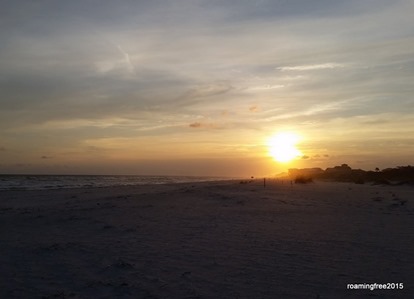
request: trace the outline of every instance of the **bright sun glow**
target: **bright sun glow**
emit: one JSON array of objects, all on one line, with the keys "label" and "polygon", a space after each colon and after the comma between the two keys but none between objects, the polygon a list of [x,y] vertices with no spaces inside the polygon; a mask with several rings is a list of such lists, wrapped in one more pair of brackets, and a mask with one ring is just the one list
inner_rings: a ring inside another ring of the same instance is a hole
[{"label": "bright sun glow", "polygon": [[296,147],[296,145],[299,140],[299,136],[293,133],[288,132],[284,132],[276,135],[270,138],[268,142],[269,152],[270,154],[276,161],[285,163],[290,161],[302,155],[302,154]]}]

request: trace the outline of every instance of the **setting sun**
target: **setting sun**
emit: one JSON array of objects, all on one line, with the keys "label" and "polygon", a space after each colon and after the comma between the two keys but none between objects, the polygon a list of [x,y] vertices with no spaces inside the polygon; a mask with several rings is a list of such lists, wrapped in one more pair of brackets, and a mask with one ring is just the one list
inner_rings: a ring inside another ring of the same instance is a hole
[{"label": "setting sun", "polygon": [[293,133],[288,132],[284,132],[276,135],[270,138],[268,142],[269,152],[270,154],[276,161],[284,163],[289,162],[302,154],[296,147],[296,145],[299,140],[299,136]]}]

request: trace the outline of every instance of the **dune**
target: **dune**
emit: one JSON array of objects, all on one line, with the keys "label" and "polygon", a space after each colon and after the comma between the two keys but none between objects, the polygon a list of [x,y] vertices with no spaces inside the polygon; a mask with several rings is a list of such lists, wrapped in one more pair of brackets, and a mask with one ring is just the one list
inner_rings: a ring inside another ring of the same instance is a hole
[{"label": "dune", "polygon": [[[1,265],[0,298],[410,298],[412,291],[414,236],[414,188],[407,186],[379,186],[321,182],[292,185],[288,182],[268,180],[265,189],[261,180],[242,184],[238,181],[232,181],[98,188],[27,191],[0,191],[0,228],[1,232],[0,255]],[[362,290],[348,289],[347,284],[403,283],[404,289],[380,290]]]}]

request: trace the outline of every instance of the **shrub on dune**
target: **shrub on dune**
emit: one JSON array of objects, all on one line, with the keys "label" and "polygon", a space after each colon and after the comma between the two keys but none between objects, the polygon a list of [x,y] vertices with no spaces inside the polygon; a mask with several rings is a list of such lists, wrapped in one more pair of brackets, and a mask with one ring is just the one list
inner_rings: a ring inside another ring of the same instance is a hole
[{"label": "shrub on dune", "polygon": [[299,176],[297,177],[296,177],[294,181],[296,185],[297,184],[303,184],[312,183],[313,181],[313,179],[311,177]]}]

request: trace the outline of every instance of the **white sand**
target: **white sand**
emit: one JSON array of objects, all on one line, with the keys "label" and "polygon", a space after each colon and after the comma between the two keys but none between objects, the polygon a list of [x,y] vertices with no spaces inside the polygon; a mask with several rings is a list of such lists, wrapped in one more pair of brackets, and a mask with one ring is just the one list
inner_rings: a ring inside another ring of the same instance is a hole
[{"label": "white sand", "polygon": [[[405,186],[376,186],[339,183],[317,183],[305,185],[294,185],[270,182],[265,190],[260,182],[241,184],[237,181],[168,185],[44,191],[0,191],[0,259],[1,265],[0,298],[414,298],[413,282],[414,272],[414,188]],[[404,290],[346,290],[346,283],[375,283],[404,282]]]}]

